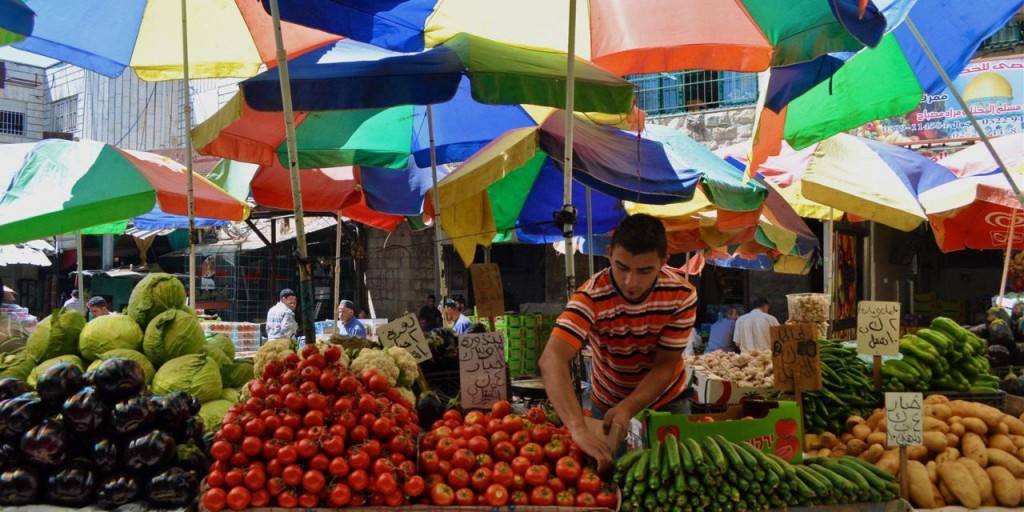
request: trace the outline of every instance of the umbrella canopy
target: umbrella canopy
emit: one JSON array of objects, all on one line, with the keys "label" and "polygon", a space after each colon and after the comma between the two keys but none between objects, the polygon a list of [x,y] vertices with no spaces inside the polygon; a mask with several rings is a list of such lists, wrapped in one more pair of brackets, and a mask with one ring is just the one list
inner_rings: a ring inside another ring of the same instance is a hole
[{"label": "umbrella canopy", "polygon": [[[118,76],[130,66],[142,80],[153,81],[183,79],[181,3],[173,1],[123,0],[77,0],[73,2],[46,0],[26,0],[28,4],[38,15],[32,36],[14,46],[20,49],[43,55],[109,76]],[[271,18],[255,0],[187,0],[188,16],[189,78],[246,77],[255,75],[263,65],[275,65],[276,53]],[[339,40],[339,36],[282,22],[282,31],[288,56],[293,57],[328,43]]]},{"label": "umbrella canopy", "polygon": [[[76,142],[50,139],[34,144],[16,144],[0,145],[0,183],[6,185],[0,200],[0,244],[11,244],[79,230],[150,213],[157,207],[163,212],[178,215],[187,215],[187,202],[185,190],[186,171],[184,167],[167,158],[149,153],[123,150],[94,141]],[[248,216],[249,208],[200,176],[195,179],[196,216],[240,222]]]},{"label": "umbrella canopy", "polygon": [[[519,47],[468,34],[457,34],[439,46],[422,52],[403,54],[347,40],[288,61],[293,103],[295,110],[314,111],[388,107],[408,104],[425,105],[452,100],[463,77],[469,77],[473,99],[488,104],[530,104],[565,108],[566,55],[559,52]],[[581,111],[629,113],[635,101],[633,84],[584,60],[577,59],[575,73],[575,109]],[[248,104],[258,111],[281,111],[282,107],[278,69],[271,69],[241,83],[240,87]]]},{"label": "umbrella canopy", "polygon": [[[767,91],[766,106],[760,113],[751,168],[755,169],[769,155],[778,154],[781,140],[786,140],[795,148],[800,149],[831,136],[875,120],[903,114],[917,107],[923,94],[935,94],[944,87],[942,79],[907,26],[901,25],[884,37],[878,47],[853,53],[837,53],[814,62],[772,70]],[[921,0],[915,4],[908,17],[912,20],[946,72],[952,77],[963,70],[982,42],[1007,23],[1021,7],[1021,0],[993,0],[980,9],[972,3],[955,0]]]},{"label": "umbrella canopy", "polygon": [[[1010,188],[1005,176],[1001,174],[993,158],[983,145],[978,144],[938,161],[956,175],[956,179],[922,193],[920,197],[939,246],[945,252],[964,249],[987,249],[1024,248],[1024,209]],[[1018,185],[1024,185],[1024,135],[1019,134],[992,139],[994,146]],[[1009,237],[1013,225],[1012,242]]]},{"label": "umbrella canopy", "polygon": [[[901,20],[912,0],[835,1],[801,0],[788,2],[783,10],[773,3],[753,0],[702,1],[698,0],[586,0],[577,3],[576,53],[619,75],[688,69],[715,69],[758,72],[770,66],[803,61],[828,52],[858,49],[865,45],[874,46],[885,32]],[[399,51],[415,51],[442,43],[460,32],[471,32],[497,41],[565,51],[568,37],[568,10],[563,3],[546,0],[492,1],[470,0],[412,0],[401,2],[390,0],[315,0],[281,3],[281,18]]]},{"label": "umbrella canopy", "polygon": [[20,0],[0,0],[0,46],[3,46],[22,41],[32,33],[35,20],[34,19],[35,13]]},{"label": "umbrella canopy", "polygon": [[46,267],[52,265],[48,254],[52,254],[56,251],[51,244],[41,240],[35,240],[19,244],[5,245],[0,245],[0,266],[16,265],[20,264]]}]

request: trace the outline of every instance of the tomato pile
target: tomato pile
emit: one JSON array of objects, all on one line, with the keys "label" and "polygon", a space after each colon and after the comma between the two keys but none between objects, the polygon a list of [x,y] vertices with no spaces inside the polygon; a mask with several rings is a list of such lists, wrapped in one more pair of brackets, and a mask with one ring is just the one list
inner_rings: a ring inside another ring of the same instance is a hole
[{"label": "tomato pile", "polygon": [[592,468],[583,466],[583,454],[570,438],[566,429],[550,424],[540,408],[530,409],[525,416],[511,413],[511,405],[506,401],[497,401],[488,414],[482,411],[470,411],[463,417],[457,410],[447,410],[444,415],[420,441],[419,471],[426,476],[424,501],[436,505],[482,505],[496,507],[508,505],[543,505],[599,507],[615,508],[618,499]]},{"label": "tomato pile", "polygon": [[214,461],[207,476],[208,489],[202,497],[202,504],[212,512],[270,506],[297,508],[363,506],[400,506],[424,493],[426,486],[415,465],[418,419],[412,408],[377,370],[368,370],[359,376],[351,375],[341,362],[341,348],[331,347],[322,352],[314,346],[306,346],[300,354],[291,354],[283,361],[269,361],[261,377],[248,383],[250,398],[244,403],[233,406],[225,417],[209,451]]}]

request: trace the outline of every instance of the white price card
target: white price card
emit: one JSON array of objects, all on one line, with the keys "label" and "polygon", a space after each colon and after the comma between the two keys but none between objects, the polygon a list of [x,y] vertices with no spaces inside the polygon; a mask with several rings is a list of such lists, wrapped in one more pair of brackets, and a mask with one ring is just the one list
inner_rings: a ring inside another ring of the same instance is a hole
[{"label": "white price card", "polygon": [[417,318],[414,314],[410,313],[402,317],[381,326],[377,330],[378,338],[384,348],[396,346],[406,349],[415,359],[419,364],[432,358],[429,346],[421,329]]},{"label": "white price card", "polygon": [[483,408],[490,408],[494,402],[508,398],[507,367],[505,356],[505,339],[500,333],[488,332],[486,333],[467,334],[459,337],[458,347],[460,374],[461,404],[464,409]]},{"label": "white price card", "polygon": [[900,304],[896,302],[874,301],[859,301],[857,307],[857,348],[859,353],[867,355],[895,355],[899,353],[899,342]]},{"label": "white price card", "polygon": [[915,446],[923,444],[923,393],[885,393],[887,445],[891,447],[896,446]]}]

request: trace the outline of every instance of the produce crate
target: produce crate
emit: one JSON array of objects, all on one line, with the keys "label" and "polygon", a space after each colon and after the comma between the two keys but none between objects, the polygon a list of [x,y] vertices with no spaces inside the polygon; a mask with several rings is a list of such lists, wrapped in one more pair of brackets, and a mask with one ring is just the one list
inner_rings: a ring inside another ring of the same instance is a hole
[{"label": "produce crate", "polygon": [[922,393],[926,397],[933,395],[943,395],[952,400],[959,400],[975,402],[991,406],[1001,410],[1005,408],[1007,404],[1007,393],[1001,390],[994,393],[959,392],[955,391],[929,391]]},{"label": "produce crate", "polygon": [[697,403],[712,404],[739,404],[744,397],[751,395],[762,396],[773,391],[770,389],[740,387],[736,382],[722,379],[705,372],[703,367],[695,367],[693,372],[695,395],[693,401]]},{"label": "produce crate", "polygon": [[1001,408],[1002,412],[1013,416],[1018,417],[1024,414],[1024,396],[1020,396],[1011,394],[1006,394],[1006,404],[1004,408]]}]

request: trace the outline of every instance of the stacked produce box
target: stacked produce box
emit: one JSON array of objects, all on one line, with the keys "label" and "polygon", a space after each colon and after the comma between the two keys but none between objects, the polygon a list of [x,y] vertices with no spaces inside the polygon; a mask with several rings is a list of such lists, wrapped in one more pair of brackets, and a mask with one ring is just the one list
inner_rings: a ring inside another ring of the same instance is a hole
[{"label": "stacked produce box", "polygon": [[470,321],[482,323],[490,330],[503,334],[507,342],[507,349],[506,353],[510,371],[513,377],[521,375],[535,375],[539,373],[537,362],[553,329],[556,315],[537,314],[529,314],[496,316],[492,326],[490,318],[473,316]]}]

